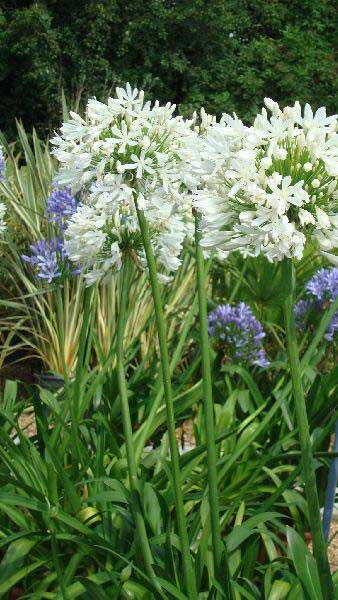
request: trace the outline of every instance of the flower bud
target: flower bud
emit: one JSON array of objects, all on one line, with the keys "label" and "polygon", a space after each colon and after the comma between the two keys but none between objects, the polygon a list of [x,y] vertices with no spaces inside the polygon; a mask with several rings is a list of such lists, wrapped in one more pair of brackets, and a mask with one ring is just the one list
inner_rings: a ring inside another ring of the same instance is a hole
[{"label": "flower bud", "polygon": [[132,567],[129,563],[121,572],[120,575],[120,581],[124,583],[124,582],[128,581],[132,573]]},{"label": "flower bud", "polygon": [[279,107],[278,103],[274,101],[270,98],[266,97],[265,99],[264,97],[264,102],[267,107],[272,113],[276,113],[277,114],[281,112]]}]

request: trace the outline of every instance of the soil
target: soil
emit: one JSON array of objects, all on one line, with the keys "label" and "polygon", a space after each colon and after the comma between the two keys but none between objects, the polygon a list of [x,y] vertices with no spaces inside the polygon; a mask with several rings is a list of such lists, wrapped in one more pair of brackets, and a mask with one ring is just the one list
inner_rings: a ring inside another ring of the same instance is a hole
[{"label": "soil", "polygon": [[26,384],[31,384],[36,383],[36,373],[41,371],[41,361],[36,358],[28,358],[15,362],[10,362],[4,365],[0,370],[0,391],[3,390],[4,385],[6,380],[11,380],[20,381]]},{"label": "soil", "polygon": [[19,420],[19,424],[21,428],[22,431],[29,437],[36,435],[36,425],[35,416],[33,411],[27,410],[20,415]]},{"label": "soil", "polygon": [[330,531],[330,538],[329,553],[328,551],[329,556],[329,560],[331,568],[332,573],[338,569],[338,522],[337,520],[332,523]]}]

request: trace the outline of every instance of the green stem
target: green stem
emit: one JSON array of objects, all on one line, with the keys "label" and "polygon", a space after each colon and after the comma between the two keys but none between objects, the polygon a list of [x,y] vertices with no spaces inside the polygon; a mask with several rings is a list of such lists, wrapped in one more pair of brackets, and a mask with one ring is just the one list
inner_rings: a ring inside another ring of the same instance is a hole
[{"label": "green stem", "polygon": [[[75,407],[70,389],[70,385],[68,367],[66,359],[65,350],[64,321],[65,308],[60,286],[57,286],[56,291],[56,301],[58,325],[58,336],[64,380],[64,389],[66,404],[68,407],[71,417],[71,426],[73,449],[74,458],[73,463],[73,468],[74,474],[78,472],[79,464],[81,461],[81,454],[78,436],[78,430],[77,415]],[[64,301],[67,302],[67,297]]]},{"label": "green stem", "polygon": [[208,329],[207,304],[205,286],[205,268],[203,255],[200,243],[201,236],[200,231],[200,216],[196,211],[195,216],[195,245],[197,276],[197,282],[199,309],[199,321],[202,363],[204,408],[205,430],[205,434],[207,453],[208,479],[208,486],[211,524],[214,567],[216,576],[219,576],[223,550],[225,550],[225,546],[222,542],[219,512],[218,490],[217,479],[217,470],[216,465],[217,459],[215,439],[214,407],[213,400],[212,383]]},{"label": "green stem", "polygon": [[[149,415],[134,436],[135,442],[135,452],[137,464],[139,463],[143,449],[151,431],[152,425],[162,401],[163,395],[163,387],[161,380],[156,394],[150,410]],[[194,300],[186,318],[183,326],[181,335],[175,350],[170,363],[170,373],[172,374],[182,354],[182,350],[192,323],[195,313],[196,307],[196,303]]]},{"label": "green stem", "polygon": [[160,352],[160,356],[166,412],[172,471],[177,521],[182,555],[186,592],[188,596],[191,600],[197,600],[197,596],[196,581],[191,558],[189,540],[186,525],[186,517],[185,517],[181,475],[179,463],[179,456],[175,431],[175,420],[171,382],[170,366],[166,336],[166,327],[157,273],[157,268],[154,255],[151,244],[148,225],[145,217],[143,211],[138,209],[137,203],[135,199],[136,209],[149,271],[149,275],[153,298],[156,321]]},{"label": "green stem", "polygon": [[65,385],[65,392],[68,392],[69,379],[67,361],[66,363],[65,348],[64,323],[64,304],[63,300],[60,286],[57,286],[56,288],[57,328],[58,339],[61,358],[61,363]]},{"label": "green stem", "polygon": [[79,338],[77,358],[75,378],[72,398],[77,418],[79,417],[80,396],[81,394],[82,382],[85,366],[84,361],[88,330],[88,327],[91,314],[91,298],[92,292],[91,288],[86,288],[85,286],[83,293],[83,310],[82,321]]},{"label": "green stem", "polygon": [[122,417],[126,448],[131,495],[131,505],[135,521],[137,533],[144,563],[147,573],[151,579],[155,579],[155,573],[152,566],[153,560],[144,521],[139,502],[139,488],[133,442],[132,426],[129,407],[127,386],[124,367],[124,336],[126,320],[126,310],[131,274],[131,260],[126,255],[121,272],[120,302],[117,327],[116,353],[117,361],[117,373]]},{"label": "green stem", "polygon": [[318,345],[323,338],[326,331],[333,317],[338,309],[338,296],[324,314],[312,340],[304,354],[301,363],[302,371],[308,365],[311,359],[315,352]]},{"label": "green stem", "polygon": [[290,259],[284,259],[283,266],[283,276],[287,294],[284,304],[284,310],[287,344],[290,366],[293,393],[295,404],[301,450],[301,463],[307,501],[313,546],[313,553],[317,563],[323,596],[327,600],[335,600],[335,594],[328,559],[321,521],[319,501],[313,460],[313,456],[306,405],[302,383],[294,315],[295,277],[293,264]]}]

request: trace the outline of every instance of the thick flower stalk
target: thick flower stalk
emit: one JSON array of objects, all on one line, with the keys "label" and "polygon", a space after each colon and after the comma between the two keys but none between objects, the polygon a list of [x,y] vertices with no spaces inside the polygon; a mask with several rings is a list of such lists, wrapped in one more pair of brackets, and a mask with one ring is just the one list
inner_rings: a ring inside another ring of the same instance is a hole
[{"label": "thick flower stalk", "polygon": [[202,130],[199,143],[195,148],[196,159],[191,163],[197,182],[194,197],[195,204],[202,214],[202,245],[206,248],[216,248],[221,256],[237,248],[245,255],[256,256],[263,253],[272,263],[287,258],[301,259],[306,241],[310,237],[320,250],[330,254],[338,245],[338,192],[337,188],[338,168],[338,151],[337,116],[326,116],[325,108],[321,108],[314,114],[308,104],[303,112],[299,103],[281,110],[276,102],[266,98],[265,102],[270,114],[264,107],[251,126],[245,126],[237,117],[224,114],[219,123],[211,119]]},{"label": "thick flower stalk", "polygon": [[239,302],[237,306],[225,305],[220,305],[213,311],[209,315],[209,334],[213,339],[216,345],[224,354],[226,360],[230,359],[235,362],[247,365],[258,366],[263,368],[269,366],[269,362],[262,344],[262,342],[266,335],[260,322],[255,318],[250,307],[243,302]]},{"label": "thick flower stalk", "polygon": [[[200,216],[196,211],[195,216],[195,248],[197,279],[197,290],[199,310],[199,321],[203,382],[203,400],[205,431],[207,454],[208,490],[210,520],[212,540],[214,574],[218,582],[224,584],[227,597],[232,597],[226,545],[223,544],[222,538],[220,517],[217,472],[217,454],[215,438],[215,422],[210,351],[208,332],[207,305],[205,271],[205,264],[202,250],[200,244]],[[221,561],[224,554],[226,559]],[[223,570],[221,566],[223,562]]]},{"label": "thick flower stalk", "polygon": [[147,574],[151,579],[155,579],[155,573],[153,569],[153,559],[147,535],[145,523],[142,513],[139,495],[139,483],[133,443],[132,426],[128,398],[128,391],[124,365],[124,339],[127,308],[128,291],[131,283],[131,266],[129,257],[127,255],[121,273],[121,284],[119,310],[117,329],[117,341],[116,345],[117,367],[117,374],[119,389],[123,427],[125,435],[131,497],[132,510],[136,525],[139,545]]},{"label": "thick flower stalk", "polygon": [[317,563],[323,598],[332,600],[336,598],[328,561],[327,550],[322,528],[318,495],[309,425],[304,394],[297,342],[294,309],[295,276],[293,262],[287,258],[283,260],[283,273],[286,296],[284,304],[284,313],[289,360],[295,406],[301,451],[302,470],[304,481],[313,546],[313,552]]},{"label": "thick flower stalk", "polygon": [[143,242],[148,267],[154,305],[160,353],[161,368],[165,402],[166,406],[166,416],[170,451],[172,478],[173,483],[179,536],[181,549],[185,583],[185,588],[189,599],[193,600],[197,600],[197,593],[195,575],[191,559],[189,541],[185,515],[181,473],[180,469],[178,448],[175,429],[175,418],[168,347],[167,340],[166,323],[163,309],[156,262],[152,246],[151,241],[148,223],[142,210],[140,210],[136,202],[135,204]]},{"label": "thick flower stalk", "polygon": [[84,118],[71,112],[71,120],[63,125],[60,133],[52,141],[56,158],[61,162],[57,181],[63,185],[71,186],[73,193],[81,189],[83,201],[69,220],[65,233],[67,251],[71,259],[82,266],[89,285],[113,270],[120,270],[121,258],[126,248],[140,266],[145,266],[145,257],[134,202],[142,209],[149,224],[152,243],[164,280],[180,265],[179,257],[187,230],[189,198],[182,185],[184,179],[183,162],[180,157],[187,140],[192,134],[191,123],[173,115],[175,105],[160,106],[158,102],[153,105],[144,101],[144,93],[127,85],[126,89],[116,88],[116,98],[110,98],[106,105],[94,99],[89,100]]}]

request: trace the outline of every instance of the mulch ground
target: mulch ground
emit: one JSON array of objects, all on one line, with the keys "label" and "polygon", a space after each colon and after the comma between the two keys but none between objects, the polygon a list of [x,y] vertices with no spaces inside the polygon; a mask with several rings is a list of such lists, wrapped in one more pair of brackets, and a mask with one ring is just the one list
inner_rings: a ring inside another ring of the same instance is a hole
[{"label": "mulch ground", "polygon": [[[329,554],[329,560],[331,568],[332,573],[338,569],[338,522],[337,520],[332,523],[330,531],[330,542],[328,554]],[[338,519],[338,514],[337,517]]]}]

